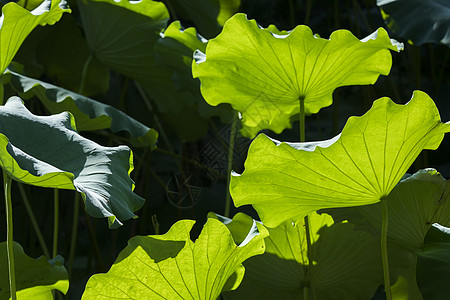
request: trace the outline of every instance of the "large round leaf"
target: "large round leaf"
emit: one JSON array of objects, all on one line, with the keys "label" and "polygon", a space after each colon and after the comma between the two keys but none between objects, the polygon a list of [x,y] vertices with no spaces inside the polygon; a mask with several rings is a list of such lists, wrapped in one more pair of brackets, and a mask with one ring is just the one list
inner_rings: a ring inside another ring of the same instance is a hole
[{"label": "large round leaf", "polygon": [[437,109],[432,99],[423,92],[415,91],[410,102],[405,105],[397,105],[388,98],[382,98],[375,101],[372,108],[362,117],[350,117],[341,134],[327,141],[304,143],[281,143],[261,134],[251,143],[243,174],[231,177],[230,191],[236,206],[252,203],[266,226],[273,227],[288,219],[301,217],[319,209],[327,208],[357,206],[375,203],[389,194],[423,149],[434,150],[439,146],[446,132],[450,132],[450,123],[442,123]]},{"label": "large round leaf", "polygon": [[228,20],[219,36],[209,41],[206,50],[206,56],[199,52],[196,53],[197,63],[193,63],[193,75],[201,79],[201,91],[206,101],[210,104],[229,103],[242,114],[243,132],[246,136],[253,137],[262,129],[269,129],[278,133],[290,126],[290,117],[300,112],[300,98],[304,98],[305,111],[307,114],[316,113],[322,108],[331,105],[333,92],[337,87],[358,84],[374,84],[380,74],[387,75],[391,67],[391,55],[389,50],[401,50],[403,46],[390,40],[385,30],[381,28],[363,40],[359,40],[347,30],[339,30],[332,33],[329,40],[315,36],[309,27],[301,25],[288,34],[277,34],[268,29],[261,29],[254,20],[248,20],[244,14],[237,14]]},{"label": "large round leaf", "polygon": [[425,1],[419,0],[377,0],[377,5],[381,8],[383,17],[386,23],[392,31],[405,39],[407,39],[419,45],[431,42],[436,43],[440,42],[450,47],[450,2],[447,0],[429,0]]},{"label": "large round leaf", "polygon": [[111,226],[116,227],[122,224],[121,221],[135,217],[134,212],[143,205],[144,200],[132,192],[134,184],[129,175],[133,168],[131,151],[127,146],[111,147],[103,147],[83,137],[76,132],[74,118],[69,112],[48,116],[37,116],[30,113],[23,104],[21,99],[17,97],[11,97],[5,105],[0,107],[0,160],[1,168],[14,180],[37,186],[76,190],[81,192],[86,205],[87,212],[94,217],[107,217]]},{"label": "large round leaf", "polygon": [[[17,295],[19,300],[33,299],[40,300],[49,300],[53,299],[52,290],[58,290],[65,294],[69,288],[69,282],[67,272],[63,265],[63,261],[62,257],[58,256],[50,261],[47,261],[43,256],[37,259],[34,259],[26,255],[21,245],[15,242],[13,245],[14,250],[15,270]],[[9,281],[7,253],[7,246],[5,241],[0,244],[0,299],[5,300],[10,299]]]},{"label": "large round leaf", "polygon": [[71,12],[65,0],[44,0],[41,4],[31,12],[13,2],[8,3],[2,7],[2,15],[0,19],[0,74],[4,71],[11,61],[26,37],[31,33],[33,29],[39,25],[43,26],[48,24],[52,25],[59,20],[64,12]]},{"label": "large round leaf", "polygon": [[244,274],[244,269],[241,264],[247,258],[264,252],[264,239],[268,234],[266,229],[261,225],[254,222],[243,241],[236,245],[235,241],[226,226],[216,219],[208,219],[198,239],[193,243],[190,238],[190,232],[195,222],[190,220],[182,220],[175,223],[167,233],[162,235],[132,237],[129,242],[127,247],[120,253],[118,258],[108,273],[94,275],[89,279],[82,299],[156,299],[208,299],[215,300],[223,290],[235,289],[240,283]]}]

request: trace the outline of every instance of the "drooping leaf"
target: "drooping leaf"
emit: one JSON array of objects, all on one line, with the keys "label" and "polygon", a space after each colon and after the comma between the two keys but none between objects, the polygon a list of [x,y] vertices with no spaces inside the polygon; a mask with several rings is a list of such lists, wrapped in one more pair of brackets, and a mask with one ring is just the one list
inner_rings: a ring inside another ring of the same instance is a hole
[{"label": "drooping leaf", "polygon": [[[48,299],[53,299],[51,290],[58,290],[65,294],[67,293],[69,286],[68,274],[63,265],[63,260],[61,256],[57,256],[54,260],[47,261],[43,256],[37,259],[34,259],[26,255],[21,245],[15,242],[13,244],[15,263],[16,285],[18,300],[33,299],[41,300]],[[9,281],[7,253],[7,246],[5,241],[0,244],[0,299],[5,300],[10,299]]]},{"label": "drooping leaf", "polygon": [[94,275],[89,279],[82,299],[146,299],[216,299],[223,290],[235,289],[240,283],[244,274],[244,269],[241,263],[247,258],[264,252],[264,239],[267,235],[267,231],[263,226],[253,223],[244,240],[238,246],[226,226],[216,219],[208,219],[198,239],[194,243],[190,239],[190,231],[195,222],[190,220],[182,220],[175,223],[165,235],[139,236],[130,239],[127,247],[120,253],[118,258],[108,273]]},{"label": "drooping leaf", "polygon": [[377,0],[377,5],[380,7],[383,18],[388,26],[392,31],[405,39],[409,40],[418,45],[426,43],[442,43],[450,47],[450,2],[446,0],[429,0],[425,1],[417,0]]},{"label": "drooping leaf", "polygon": [[[364,231],[355,231],[353,224],[341,222],[336,224],[329,215],[313,213],[310,217],[311,247],[314,264],[312,274],[317,299],[371,299],[375,291],[383,281],[380,250],[378,238]],[[295,224],[289,221],[284,222],[275,228],[269,228],[269,236],[265,238],[266,250],[263,255],[252,257],[244,262],[246,272],[243,282],[235,291],[224,293],[224,299],[304,299],[304,288],[310,285],[305,276],[305,271],[308,267],[308,256],[305,229],[303,219]],[[247,226],[250,221],[241,220],[241,228]],[[393,271],[399,264],[393,263],[391,267]],[[229,228],[232,232],[240,228]],[[405,260],[400,263],[405,264],[409,260]],[[391,251],[392,256],[397,254]]]},{"label": "drooping leaf", "polygon": [[375,203],[390,193],[423,149],[434,150],[439,146],[446,132],[450,132],[450,123],[442,123],[437,109],[432,99],[423,92],[415,91],[410,102],[405,105],[397,105],[388,98],[382,98],[375,101],[371,109],[363,117],[350,117],[341,134],[327,141],[304,143],[281,143],[261,134],[251,143],[243,174],[231,177],[230,191],[236,206],[247,204],[253,205],[266,226],[274,227],[286,220],[299,218],[319,209],[365,205]]},{"label": "drooping leaf", "polygon": [[9,81],[14,89],[23,97],[26,99],[36,96],[52,114],[68,111],[72,113],[75,119],[78,131],[89,131],[103,129],[110,129],[114,132],[127,131],[130,135],[130,141],[132,145],[139,147],[154,147],[159,134],[153,129],[149,128],[121,111],[111,106],[103,104],[94,100],[56,86],[22,75],[11,70],[7,69],[3,76],[5,77],[4,81]]},{"label": "drooping leaf", "polygon": [[37,25],[45,26],[46,24],[52,25],[59,20],[64,12],[71,12],[65,0],[44,0],[40,5],[31,12],[13,2],[5,4],[2,8],[2,15],[0,18],[0,74],[4,71],[12,60],[14,56],[25,39]]},{"label": "drooping leaf", "polygon": [[30,113],[23,104],[22,100],[17,97],[11,97],[4,106],[0,106],[0,160],[1,168],[14,180],[28,184],[45,187],[76,190],[82,194],[86,207],[87,212],[94,217],[107,217],[110,224],[113,228],[121,225],[121,221],[135,217],[134,212],[143,205],[144,200],[132,192],[134,184],[129,175],[133,168],[132,157],[132,151],[126,146],[112,147],[103,147],[81,136],[76,132],[74,118],[69,112],[48,116],[37,116]]},{"label": "drooping leaf", "polygon": [[219,36],[209,41],[206,50],[206,56],[199,52],[195,53],[197,62],[193,64],[193,76],[200,78],[202,95],[209,104],[229,103],[242,114],[243,134],[253,138],[261,129],[269,129],[278,133],[286,128],[290,128],[290,117],[300,112],[300,98],[304,98],[305,114],[317,113],[321,108],[331,105],[333,92],[337,87],[350,85],[375,83],[380,74],[387,75],[391,67],[391,55],[389,50],[401,50],[403,45],[390,40],[385,30],[381,28],[363,40],[359,40],[346,30],[339,30],[332,33],[329,40],[315,36],[307,26],[300,25],[287,35],[276,34],[268,29],[261,29],[254,20],[247,20],[245,14],[237,14],[230,19]]},{"label": "drooping leaf", "polygon": [[196,0],[187,1],[179,0],[173,0],[173,4],[178,14],[185,19],[192,21],[202,34],[208,38],[212,38],[219,34],[222,26],[238,9],[241,3],[241,0]]}]

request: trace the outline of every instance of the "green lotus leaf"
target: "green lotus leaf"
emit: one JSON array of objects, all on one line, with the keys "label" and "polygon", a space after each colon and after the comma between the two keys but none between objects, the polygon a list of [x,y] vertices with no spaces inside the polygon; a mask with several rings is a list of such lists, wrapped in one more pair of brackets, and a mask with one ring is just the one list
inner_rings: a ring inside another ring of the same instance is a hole
[{"label": "green lotus leaf", "polygon": [[110,129],[115,133],[122,131],[127,131],[130,135],[130,141],[133,146],[140,147],[148,147],[155,148],[158,135],[157,131],[146,126],[117,109],[113,107],[99,102],[68,90],[25,76],[11,70],[7,69],[3,76],[5,77],[4,81],[9,81],[14,89],[24,98],[27,99],[36,96],[52,114],[68,111],[74,116],[77,126],[77,131],[90,131],[102,129]]},{"label": "green lotus leaf", "polygon": [[209,38],[215,37],[216,35],[220,33],[221,27],[239,9],[242,0],[192,0],[190,1],[176,0],[170,2],[172,2],[178,14],[184,19],[191,20],[203,35]]},{"label": "green lotus leaf", "polygon": [[[21,245],[15,242],[13,244],[15,264],[15,269],[17,296],[18,300],[35,299],[40,300],[49,299],[53,299],[51,290],[58,290],[65,294],[67,293],[69,286],[68,274],[63,265],[63,260],[61,256],[58,256],[54,259],[47,261],[43,256],[37,259],[34,259],[26,255]],[[5,300],[10,299],[9,281],[7,253],[7,246],[5,241],[0,244],[0,299]]]},{"label": "green lotus leaf", "polygon": [[13,2],[5,4],[2,8],[2,15],[0,18],[0,74],[4,71],[11,61],[26,37],[31,33],[33,29],[39,25],[44,26],[48,24],[52,25],[58,21],[64,12],[71,12],[65,0],[44,0],[40,5],[31,12]]},{"label": "green lotus leaf", "polygon": [[[317,299],[371,299],[379,285],[383,282],[381,259],[379,248],[379,238],[363,231],[355,231],[353,224],[342,222],[334,222],[330,215],[313,213],[310,216],[311,249],[314,263],[312,275]],[[305,276],[305,270],[308,266],[307,246],[304,223],[301,219],[296,225],[290,221],[284,222],[275,228],[268,228],[269,236],[265,238],[266,250],[264,254],[247,259],[243,264],[246,269],[246,273],[242,284],[234,291],[223,293],[225,299],[304,299],[304,287],[309,285]],[[241,227],[248,227],[249,220],[246,225],[242,220]],[[391,269],[395,268],[397,264],[393,263]],[[401,264],[408,263],[404,259]],[[230,231],[234,232],[231,227]]]},{"label": "green lotus leaf", "polygon": [[191,220],[182,220],[175,223],[165,235],[139,236],[130,239],[126,248],[120,253],[118,258],[108,273],[94,275],[89,279],[82,299],[157,299],[216,299],[222,291],[237,288],[244,275],[244,269],[241,264],[247,258],[264,252],[264,239],[267,235],[267,230],[262,226],[254,222],[243,241],[238,246],[226,226],[216,219],[209,218],[198,238],[194,243],[190,239],[190,231],[195,222]]},{"label": "green lotus leaf", "polygon": [[405,39],[409,40],[418,45],[426,43],[442,43],[450,47],[450,2],[446,0],[429,0],[425,1],[415,0],[377,0],[377,5],[380,7],[383,18],[388,26],[392,31]]},{"label": "green lotus leaf", "polygon": [[434,300],[445,299],[450,293],[450,287],[447,282],[450,282],[450,275],[448,271],[450,267],[450,228],[440,226],[435,224],[426,235],[426,242],[421,252],[418,253],[417,270],[417,279],[420,290],[423,295],[424,299],[430,299]]},{"label": "green lotus leaf", "polygon": [[375,203],[388,195],[400,180],[419,154],[424,149],[434,150],[440,145],[445,133],[450,131],[450,123],[442,123],[437,109],[432,99],[426,94],[420,91],[415,91],[410,102],[404,106],[396,104],[386,97],[376,100],[370,110],[362,116],[349,118],[341,134],[327,141],[304,143],[281,143],[261,134],[251,143],[243,174],[231,176],[230,191],[236,206],[247,204],[253,205],[266,226],[274,227],[288,219],[297,219],[319,209],[358,206]]},{"label": "green lotus leaf", "polygon": [[359,40],[346,30],[339,30],[332,33],[329,40],[315,36],[307,26],[299,25],[287,35],[278,35],[267,29],[261,29],[254,20],[247,20],[245,14],[236,14],[225,25],[220,35],[208,42],[205,55],[200,52],[195,53],[196,61],[193,65],[193,75],[201,80],[201,91],[206,101],[213,106],[223,103],[229,103],[241,113],[243,126],[242,133],[249,137],[254,137],[261,129],[270,129],[277,133],[291,126],[290,118],[300,112],[300,98],[304,99],[305,114],[317,113],[321,108],[331,105],[333,91],[338,87],[343,86],[375,83],[380,74],[387,75],[390,71],[392,60],[390,50],[400,51],[403,46],[390,39],[385,30],[381,28],[363,40]]},{"label": "green lotus leaf", "polygon": [[37,116],[30,113],[23,104],[22,100],[17,97],[11,97],[0,109],[0,158],[1,168],[14,180],[35,186],[76,190],[81,193],[88,213],[95,217],[108,217],[109,224],[113,228],[120,226],[122,221],[135,217],[134,212],[143,205],[144,200],[132,192],[134,184],[129,175],[133,168],[131,151],[127,146],[111,147],[103,147],[79,135],[75,129],[75,122],[73,116],[68,112],[50,116]]}]

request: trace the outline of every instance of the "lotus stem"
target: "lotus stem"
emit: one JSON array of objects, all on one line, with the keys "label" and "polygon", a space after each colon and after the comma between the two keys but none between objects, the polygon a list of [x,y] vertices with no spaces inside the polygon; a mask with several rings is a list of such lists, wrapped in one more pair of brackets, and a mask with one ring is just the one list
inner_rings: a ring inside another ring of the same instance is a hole
[{"label": "lotus stem", "polygon": [[53,247],[52,258],[55,258],[57,254],[58,246],[58,241],[59,221],[59,191],[56,187],[54,190],[54,226],[53,243]]},{"label": "lotus stem", "polygon": [[16,290],[15,269],[14,255],[13,246],[13,222],[12,209],[11,188],[12,180],[10,176],[3,170],[4,187],[5,197],[6,210],[7,228],[7,252],[8,264],[9,280],[10,294],[12,300],[17,300]]},{"label": "lotus stem", "polygon": [[390,281],[389,266],[388,262],[387,241],[388,219],[388,208],[386,199],[384,197],[380,200],[382,211],[382,217],[381,240],[381,251],[382,261],[383,267],[384,281],[386,296],[386,300],[392,300]]},{"label": "lotus stem", "polygon": [[44,238],[42,233],[37,222],[25,191],[23,185],[24,184],[18,183],[19,190],[21,194],[22,200],[26,209],[31,222],[32,226],[33,227],[39,242],[42,250],[45,256],[49,259],[51,258]]},{"label": "lotus stem", "polygon": [[85,63],[82,70],[80,86],[78,92],[78,94],[82,94],[83,93],[85,88],[86,82],[87,73],[88,69],[93,57],[92,54],[90,54]]},{"label": "lotus stem", "polygon": [[75,254],[77,238],[78,228],[79,217],[80,203],[80,195],[77,191],[75,194],[74,205],[73,218],[72,227],[71,240],[69,254],[69,258],[68,271],[70,281],[72,279],[73,265]]},{"label": "lotus stem", "polygon": [[234,145],[236,137],[237,121],[238,123],[237,117],[236,113],[232,121],[231,126],[230,138],[228,148],[228,157],[227,178],[227,188],[225,205],[225,209],[224,216],[229,218],[231,202],[231,197],[229,189],[231,177],[232,165],[233,163]]}]

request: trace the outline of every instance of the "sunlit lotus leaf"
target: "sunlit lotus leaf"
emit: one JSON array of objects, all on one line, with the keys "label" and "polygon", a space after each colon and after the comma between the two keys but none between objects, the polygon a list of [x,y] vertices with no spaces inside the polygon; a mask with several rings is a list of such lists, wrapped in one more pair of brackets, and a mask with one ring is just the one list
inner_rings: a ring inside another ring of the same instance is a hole
[{"label": "sunlit lotus leaf", "polygon": [[382,98],[375,101],[371,109],[361,117],[351,117],[339,135],[326,141],[303,143],[281,143],[261,134],[251,143],[244,171],[241,175],[236,174],[231,178],[230,191],[236,206],[250,204],[254,206],[266,226],[274,227],[286,220],[299,218],[319,209],[358,206],[375,203],[386,197],[400,180],[423,149],[435,150],[440,144],[445,133],[450,131],[450,123],[442,123],[437,109],[432,99],[423,92],[415,91],[410,102],[405,105],[398,105],[388,98]]},{"label": "sunlit lotus leaf", "polygon": [[200,52],[195,55],[196,61],[193,65],[193,75],[201,80],[201,91],[206,101],[210,104],[230,103],[242,116],[243,134],[253,138],[261,129],[269,129],[278,133],[291,126],[289,119],[300,112],[300,99],[304,98],[305,114],[317,113],[321,108],[332,105],[332,92],[340,86],[367,84],[373,84],[380,75],[388,75],[392,62],[390,50],[400,51],[403,45],[391,40],[384,29],[380,28],[365,39],[359,40],[347,30],[339,30],[332,33],[329,39],[320,38],[314,35],[309,27],[302,25],[298,26],[288,34],[276,34],[269,30],[260,28],[254,20],[248,20],[244,14],[235,14],[225,25],[221,33],[215,38],[209,41],[206,50],[206,55]]},{"label": "sunlit lotus leaf", "polygon": [[1,168],[14,180],[35,186],[76,190],[82,194],[86,207],[87,212],[94,217],[107,217],[112,228],[122,225],[121,221],[135,217],[134,212],[143,205],[145,200],[133,193],[134,184],[129,175],[133,168],[131,151],[127,146],[109,147],[103,147],[83,137],[77,133],[73,116],[68,112],[50,116],[36,116],[28,111],[19,97],[11,97],[4,106],[0,106],[0,160]]},{"label": "sunlit lotus leaf", "polygon": [[4,71],[11,61],[26,37],[31,33],[33,29],[39,25],[43,26],[48,24],[52,25],[59,20],[64,12],[71,12],[65,0],[44,0],[40,5],[31,12],[13,2],[5,4],[2,8],[2,15],[0,18],[0,74]]},{"label": "sunlit lotus leaf", "polygon": [[254,222],[247,232],[246,238],[237,245],[235,240],[227,227],[218,220],[210,218],[205,225],[198,239],[193,243],[190,238],[190,232],[195,222],[190,220],[182,220],[175,223],[165,235],[141,236],[133,237],[129,242],[127,247],[120,253],[118,258],[108,273],[94,275],[89,279],[82,299],[208,299],[215,300],[223,290],[235,289],[240,283],[244,275],[243,261],[250,257],[264,252],[264,238],[268,234],[266,229],[261,225]]},{"label": "sunlit lotus leaf", "polygon": [[[39,259],[34,259],[26,255],[21,245],[15,242],[13,244],[15,264],[15,271],[17,296],[19,300],[33,299],[40,300],[53,300],[52,290],[58,290],[66,294],[69,288],[69,282],[67,272],[63,265],[63,261],[62,257],[58,256],[54,259],[47,261],[42,255]],[[7,246],[5,241],[0,244],[0,299],[10,299],[9,281],[7,253]]]},{"label": "sunlit lotus leaf", "polygon": [[447,0],[429,0],[425,1],[417,0],[377,0],[377,5],[380,7],[382,15],[387,25],[392,31],[405,39],[409,40],[418,45],[425,43],[442,43],[450,47],[450,2]]},{"label": "sunlit lotus leaf", "polygon": [[28,77],[7,69],[4,74],[5,80],[9,81],[14,89],[25,99],[36,96],[52,114],[68,111],[74,116],[78,131],[89,131],[103,129],[110,129],[114,132],[127,131],[130,135],[130,141],[132,145],[140,147],[150,147],[154,148],[158,135],[156,131],[146,126],[117,109],[113,107],[99,102],[70,91],[39,80]]}]

